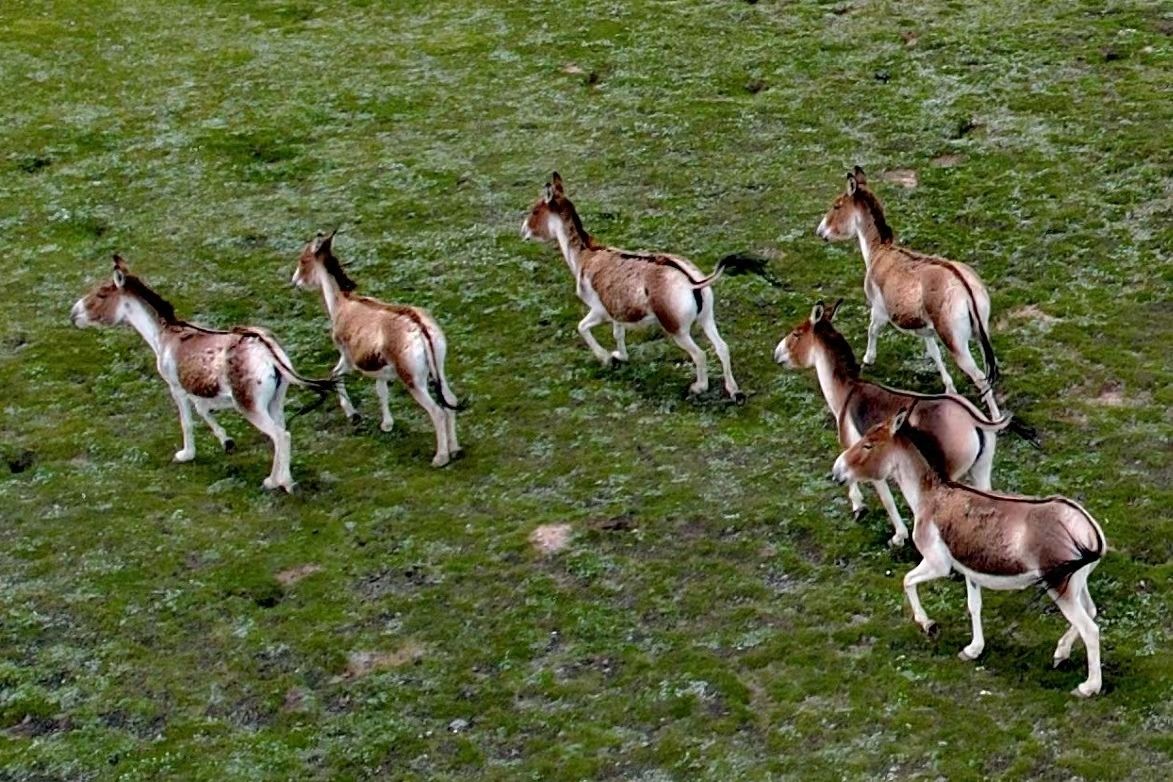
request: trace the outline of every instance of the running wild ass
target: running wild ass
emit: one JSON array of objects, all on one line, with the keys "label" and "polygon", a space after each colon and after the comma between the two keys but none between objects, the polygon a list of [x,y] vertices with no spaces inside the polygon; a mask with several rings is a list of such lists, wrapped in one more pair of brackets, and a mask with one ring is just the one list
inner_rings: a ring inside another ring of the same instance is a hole
[{"label": "running wild ass", "polygon": [[[725,390],[734,401],[743,402],[745,398],[732,375],[728,346],[718,332],[714,317],[714,296],[710,286],[722,273],[728,258],[719,263],[714,273],[706,277],[695,265],[682,257],[660,253],[632,252],[601,245],[586,231],[572,202],[565,196],[562,178],[555,172],[523,224],[521,233],[525,240],[556,241],[575,280],[577,295],[590,310],[578,325],[579,333],[603,366],[629,359],[624,339],[626,327],[658,323],[679,347],[688,353],[696,367],[696,380],[690,387],[690,394],[702,394],[709,386],[705,354],[690,334],[696,320],[718,355],[722,367]],[[617,349],[608,353],[590,332],[593,327],[610,321]]]},{"label": "running wild ass", "polygon": [[894,478],[914,512],[913,541],[924,558],[902,581],[916,621],[931,636],[937,628],[925,613],[916,591],[919,583],[944,577],[955,569],[965,577],[974,638],[958,655],[965,660],[975,660],[985,648],[981,619],[981,588],[1012,590],[1043,584],[1070,625],[1057,644],[1053,657],[1056,666],[1069,657],[1075,638],[1081,637],[1087,649],[1088,678],[1072,692],[1085,698],[1101,691],[1099,630],[1094,621],[1096,609],[1087,587],[1088,577],[1108,548],[1101,527],[1078,503],[1060,496],[1039,498],[993,494],[950,481],[934,441],[907,425],[908,411],[902,410],[890,419],[875,426],[836,459],[831,473],[838,482]]},{"label": "running wild ass", "polygon": [[184,447],[174,455],[174,462],[191,462],[196,453],[191,412],[192,406],[207,424],[226,452],[232,452],[236,444],[214,418],[211,411],[233,407],[274,443],[272,471],[262,484],[265,489],[281,488],[291,493],[295,485],[290,474],[290,436],[285,427],[284,400],[290,383],[328,394],[334,382],[308,379],[295,372],[284,350],[267,330],[250,326],[224,331],[208,329],[178,319],[171,304],[131,273],[122,257],[115,254],[112,279],[99,285],[72,306],[71,322],[78,327],[130,324],[144,339],[156,354],[158,371],[167,384],[179,411]]},{"label": "running wild ass", "polygon": [[[455,412],[459,404],[449,385],[444,372],[447,344],[444,334],[430,314],[421,308],[387,303],[355,293],[356,283],[349,277],[331,250],[335,231],[328,235],[320,234],[302,250],[292,281],[299,288],[320,290],[331,324],[331,338],[341,356],[332,372],[343,411],[353,421],[360,419],[341,381],[342,374],[356,369],[364,375],[373,378],[381,409],[381,428],[385,433],[393,429],[393,418],[389,409],[388,381],[398,377],[429,417],[435,430],[437,447],[432,464],[441,468],[462,454],[457,438]],[[428,390],[434,384],[435,396]]]},{"label": "running wild ass", "polygon": [[[991,421],[965,398],[956,394],[925,395],[890,388],[863,380],[853,350],[831,322],[842,300],[828,307],[816,302],[809,318],[804,320],[779,342],[774,352],[775,362],[791,368],[802,369],[814,367],[825,401],[836,420],[839,442],[844,449],[853,445],[875,424],[887,420],[900,409],[915,403],[909,423],[932,440],[944,457],[947,472],[953,480],[969,473],[975,486],[982,489],[990,488],[991,469],[996,445],[996,433],[1010,427],[1024,436],[1029,434],[1024,426],[1012,424],[1010,416]],[[876,480],[873,485],[896,531],[888,544],[899,547],[907,540],[908,533],[886,482]],[[850,482],[849,492],[853,513],[857,521],[866,510],[857,482]]]},{"label": "running wild ass", "polygon": [[[864,291],[871,311],[864,365],[875,363],[877,337],[886,323],[922,337],[926,351],[935,364],[949,393],[956,393],[955,385],[944,363],[935,338],[939,336],[963,372],[974,382],[993,417],[1000,416],[992,387],[998,377],[998,368],[989,336],[990,295],[978,275],[965,264],[912,251],[896,244],[879,200],[868,187],[864,170],[857,165],[847,176],[847,190],[838,196],[815,230],[825,241],[859,239],[865,267]],[[979,369],[969,351],[969,341],[976,333],[986,364],[986,374]]]}]

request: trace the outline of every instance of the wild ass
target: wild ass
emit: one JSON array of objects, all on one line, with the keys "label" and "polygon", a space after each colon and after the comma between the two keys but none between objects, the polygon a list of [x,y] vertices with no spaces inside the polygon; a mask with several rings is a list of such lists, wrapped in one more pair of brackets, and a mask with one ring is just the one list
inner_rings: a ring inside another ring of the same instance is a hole
[{"label": "wild ass", "polygon": [[174,454],[174,462],[193,461],[196,452],[191,411],[192,406],[207,424],[226,452],[232,452],[236,445],[212,415],[212,411],[233,407],[274,443],[272,471],[262,484],[265,489],[281,488],[291,493],[295,485],[290,474],[290,436],[285,427],[284,400],[290,383],[326,394],[333,388],[333,381],[307,379],[296,372],[284,350],[267,330],[257,327],[238,327],[228,331],[207,329],[178,319],[172,305],[130,272],[123,257],[115,254],[112,280],[99,284],[71,307],[71,322],[78,327],[130,324],[144,339],[156,354],[158,371],[168,385],[179,412],[184,448]]},{"label": "wild ass", "polygon": [[[1028,437],[1026,427],[1012,423],[1010,416],[997,420],[990,420],[965,398],[955,394],[926,395],[890,388],[863,380],[850,345],[831,323],[841,301],[826,308],[820,300],[813,308],[809,319],[805,319],[779,342],[774,352],[774,361],[787,367],[804,369],[814,367],[826,402],[836,419],[839,442],[843,448],[851,447],[873,425],[886,420],[903,407],[916,403],[910,424],[932,439],[943,455],[948,475],[955,480],[969,472],[976,487],[988,490],[996,443],[996,433],[1010,427]],[[885,481],[875,481],[873,485],[896,531],[888,544],[899,547],[907,540],[908,532]],[[853,481],[848,488],[854,516],[858,520],[866,510],[858,485]]]},{"label": "wild ass", "polygon": [[907,425],[908,412],[903,409],[889,420],[876,425],[836,459],[831,473],[838,482],[894,478],[914,512],[913,539],[924,560],[904,577],[903,583],[917,623],[930,635],[936,634],[936,625],[926,615],[917,595],[917,584],[946,576],[955,569],[966,579],[968,608],[971,615],[973,639],[958,655],[965,660],[975,660],[985,648],[981,619],[981,588],[1015,590],[1043,584],[1071,626],[1058,641],[1053,657],[1056,666],[1068,658],[1077,636],[1082,638],[1088,651],[1088,678],[1072,692],[1087,697],[1101,691],[1099,631],[1093,620],[1097,612],[1087,587],[1088,577],[1108,548],[1101,528],[1085,509],[1072,500],[1059,496],[1040,498],[993,494],[950,481],[934,441]]},{"label": "wild ass", "polygon": [[[745,398],[732,375],[728,346],[718,332],[714,317],[714,297],[710,286],[722,274],[727,258],[707,277],[686,258],[660,253],[632,252],[601,245],[586,231],[572,202],[566,197],[562,178],[555,171],[522,226],[522,237],[527,240],[556,241],[575,280],[577,295],[590,310],[578,325],[579,333],[603,366],[629,359],[625,343],[626,327],[658,323],[678,346],[688,353],[696,367],[696,379],[689,392],[697,395],[709,389],[705,352],[693,340],[690,329],[696,320],[716,351],[722,367],[725,389],[732,399],[741,403]],[[593,327],[610,321],[617,349],[608,353],[590,332]]]},{"label": "wild ass", "polygon": [[[417,307],[387,303],[355,293],[357,285],[347,274],[331,250],[335,231],[327,235],[320,234],[302,250],[292,281],[299,288],[320,290],[331,322],[331,338],[341,357],[332,371],[343,411],[353,422],[359,418],[341,380],[342,374],[355,369],[374,380],[382,414],[381,429],[385,432],[391,431],[394,422],[389,407],[388,381],[397,376],[430,418],[436,434],[437,449],[431,464],[440,468],[462,454],[457,438],[455,411],[459,404],[448,384],[444,371],[447,343],[443,332],[429,313]],[[429,391],[430,380],[435,382],[435,399]]]},{"label": "wild ass", "polygon": [[[826,242],[858,237],[865,265],[864,293],[872,311],[864,362],[865,366],[875,362],[877,337],[886,323],[923,337],[925,349],[939,371],[948,393],[956,393],[955,385],[943,361],[936,339],[939,335],[961,369],[977,387],[992,416],[1000,416],[993,389],[999,373],[989,334],[990,295],[978,275],[966,264],[913,251],[897,245],[878,198],[868,187],[863,169],[856,165],[847,175],[847,190],[838,196],[815,230]],[[975,332],[985,358],[986,374],[979,369],[969,351],[969,342]]]}]

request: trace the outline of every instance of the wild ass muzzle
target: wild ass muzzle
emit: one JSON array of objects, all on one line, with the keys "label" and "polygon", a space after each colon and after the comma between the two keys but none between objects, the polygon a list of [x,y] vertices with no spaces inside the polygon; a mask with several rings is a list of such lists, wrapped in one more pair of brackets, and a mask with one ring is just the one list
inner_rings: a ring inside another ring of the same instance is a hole
[{"label": "wild ass muzzle", "polygon": [[1094,621],[1096,609],[1087,587],[1088,577],[1108,548],[1100,526],[1080,504],[1060,496],[1041,498],[993,494],[950,481],[934,442],[908,425],[908,411],[902,410],[890,419],[875,426],[836,459],[831,473],[838,482],[895,479],[914,512],[913,540],[924,559],[902,579],[916,622],[932,636],[937,628],[925,613],[917,593],[917,584],[944,577],[954,570],[964,575],[974,638],[958,655],[965,660],[977,659],[985,647],[981,618],[981,588],[1014,590],[1042,584],[1070,624],[1058,643],[1053,656],[1055,666],[1068,658],[1076,637],[1082,638],[1087,649],[1088,678],[1072,692],[1085,698],[1101,690],[1099,630]]},{"label": "wild ass muzzle", "polygon": [[455,412],[460,406],[445,377],[447,342],[443,332],[428,312],[418,307],[388,303],[356,293],[356,285],[331,250],[336,231],[327,235],[320,234],[303,248],[291,281],[301,289],[320,290],[331,324],[331,338],[341,357],[332,371],[343,411],[353,422],[360,419],[342,383],[342,374],[355,370],[374,379],[381,410],[381,430],[392,431],[394,421],[390,411],[388,381],[397,377],[403,382],[411,396],[427,412],[435,431],[437,445],[432,464],[441,468],[462,454],[457,438]]},{"label": "wild ass muzzle", "polygon": [[260,327],[238,327],[228,331],[207,329],[176,318],[173,306],[132,273],[123,258],[115,254],[112,279],[99,284],[72,306],[71,321],[76,327],[131,325],[156,353],[158,371],[167,384],[178,409],[183,437],[183,449],[174,454],[174,462],[189,462],[196,457],[191,408],[205,421],[226,452],[232,452],[236,445],[212,415],[214,410],[234,408],[273,442],[274,453],[271,471],[262,484],[265,489],[281,488],[291,493],[295,486],[290,473],[291,441],[286,426],[284,399],[290,384],[305,387],[324,395],[332,390],[334,381],[307,379],[294,370],[285,352],[270,332]]},{"label": "wild ass muzzle", "polygon": [[[725,391],[739,404],[746,399],[733,377],[728,346],[719,333],[715,322],[712,286],[735,256],[724,259],[711,275],[706,276],[693,264],[682,257],[660,253],[632,252],[601,245],[586,231],[572,202],[566,197],[562,178],[555,171],[521,227],[524,240],[556,241],[575,280],[577,295],[590,311],[578,324],[578,332],[604,367],[629,358],[624,338],[628,327],[658,323],[673,341],[690,356],[696,368],[696,381],[690,385],[690,394],[702,394],[709,386],[706,357],[691,335],[691,327],[697,321],[716,352],[722,367]],[[590,330],[610,321],[617,349],[608,353],[599,343]]]},{"label": "wild ass muzzle", "polygon": [[[842,301],[829,306],[817,301],[810,314],[779,342],[774,352],[774,361],[790,368],[801,369],[814,368],[825,400],[837,423],[837,432],[841,447],[848,448],[856,442],[873,426],[888,419],[900,409],[912,406],[909,424],[931,439],[944,458],[947,473],[954,480],[968,473],[976,487],[989,490],[997,433],[1008,428],[1022,433],[1023,427],[1016,427],[1009,416],[996,420],[989,419],[964,397],[956,394],[927,395],[891,388],[863,380],[853,352],[847,341],[835,328],[832,321]],[[872,483],[895,530],[889,545],[900,546],[907,540],[908,533],[886,482],[878,481]],[[854,517],[858,520],[866,510],[857,482],[850,482],[849,493]]]},{"label": "wild ass muzzle", "polygon": [[[877,337],[886,323],[922,337],[926,351],[938,369],[949,394],[957,390],[944,362],[935,338],[940,337],[962,371],[971,379],[994,417],[1000,416],[992,385],[998,380],[998,367],[989,336],[990,301],[988,291],[978,275],[966,264],[916,252],[896,244],[880,201],[869,188],[864,170],[857,165],[847,176],[847,190],[838,196],[815,230],[826,242],[858,238],[865,265],[864,291],[871,311],[864,365],[875,363]],[[976,335],[987,367],[983,374],[969,352],[969,340]]]}]

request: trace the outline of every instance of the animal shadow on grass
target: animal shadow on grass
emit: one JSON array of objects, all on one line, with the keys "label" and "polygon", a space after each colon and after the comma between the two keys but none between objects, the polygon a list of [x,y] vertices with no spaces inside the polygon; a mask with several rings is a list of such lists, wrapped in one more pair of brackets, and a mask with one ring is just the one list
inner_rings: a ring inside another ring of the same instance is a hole
[{"label": "animal shadow on grass", "polygon": [[[700,408],[714,408],[734,406],[745,403],[744,398],[740,403],[732,399],[725,393],[719,364],[711,357],[709,363],[709,388],[701,394],[692,394],[688,388],[695,378],[695,365],[686,357],[677,358],[670,353],[677,349],[665,341],[661,333],[628,346],[632,356],[626,361],[613,361],[608,368],[597,364],[593,376],[601,382],[617,384],[641,397],[655,407],[675,411],[681,403]],[[753,393],[742,391],[749,396]]]}]

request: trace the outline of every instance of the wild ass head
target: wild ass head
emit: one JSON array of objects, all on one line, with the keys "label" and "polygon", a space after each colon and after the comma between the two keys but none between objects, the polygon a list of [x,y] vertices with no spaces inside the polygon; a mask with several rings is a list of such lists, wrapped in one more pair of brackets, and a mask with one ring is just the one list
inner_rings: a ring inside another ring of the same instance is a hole
[{"label": "wild ass head", "polygon": [[523,239],[537,241],[553,241],[579,243],[589,246],[590,240],[589,235],[584,228],[573,204],[565,195],[563,181],[556,170],[544,187],[543,194],[534,204],[530,213],[523,223],[521,233]]},{"label": "wild ass head", "polygon": [[868,186],[866,175],[863,169],[857,165],[846,176],[846,190],[836,198],[816,229],[816,234],[826,241],[848,240],[857,236],[866,217],[874,219],[881,241],[888,242],[892,240],[893,235],[884,218],[882,207],[878,199]]},{"label": "wild ass head", "polygon": [[873,426],[860,440],[840,454],[832,468],[832,478],[839,483],[886,480],[892,476],[897,464],[898,437],[905,428],[909,413],[908,409],[901,409],[890,419]]},{"label": "wild ass head", "polygon": [[137,308],[145,309],[159,320],[168,323],[176,321],[173,306],[152,290],[136,276],[132,275],[123,257],[115,253],[113,257],[113,269],[112,278],[95,286],[90,292],[76,302],[71,309],[70,319],[72,324],[80,328],[91,326],[112,326],[127,322]]},{"label": "wild ass head", "polygon": [[778,344],[774,352],[774,361],[790,368],[808,368],[814,365],[816,342],[817,338],[828,331],[837,334],[831,324],[832,320],[843,300],[840,299],[827,308],[820,299],[814,306],[809,317],[794,327]]},{"label": "wild ass head", "polygon": [[298,259],[298,263],[291,281],[297,288],[313,290],[320,289],[329,278],[343,291],[352,291],[358,286],[347,275],[340,261],[332,252],[332,241],[338,230],[336,229],[328,234],[318,233],[303,249]]}]

